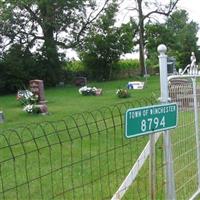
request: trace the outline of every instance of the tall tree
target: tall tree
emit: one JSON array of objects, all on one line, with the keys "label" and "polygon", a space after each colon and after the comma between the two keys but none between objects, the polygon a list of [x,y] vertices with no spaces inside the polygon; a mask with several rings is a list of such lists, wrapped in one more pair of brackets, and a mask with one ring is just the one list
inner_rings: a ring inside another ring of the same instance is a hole
[{"label": "tall tree", "polygon": [[199,57],[199,53],[197,41],[198,41],[197,35],[198,31],[198,24],[192,21],[189,21],[188,15],[187,11],[183,10],[178,10],[174,12],[173,12],[165,23],[150,24],[145,27],[145,30],[147,39],[147,43],[146,47],[150,53],[149,58],[155,65],[155,59],[157,63],[157,47],[160,43],[164,43],[167,44],[168,50],[168,55],[171,56],[175,57],[177,62],[177,66],[181,67],[182,68],[188,64],[190,63],[190,56],[191,52],[195,52],[196,56]]},{"label": "tall tree", "polygon": [[[109,1],[110,0],[104,0],[99,9],[93,0],[88,0],[5,0],[0,1],[0,37],[2,41],[1,46],[3,51],[9,46],[16,43],[21,44],[26,48],[29,49],[33,48],[41,52],[49,64],[49,70],[56,75],[55,78],[59,76],[60,63],[59,60],[58,48],[72,48],[79,44],[86,30],[91,23],[96,20],[99,14],[105,8]],[[56,82],[56,79],[51,81]]]},{"label": "tall tree", "polygon": [[134,34],[133,33],[136,28],[136,24],[132,21],[126,24],[122,24],[119,28],[115,26],[116,21],[115,17],[118,10],[117,2],[113,1],[113,3],[105,10],[105,14],[102,14],[99,19],[95,25],[90,31],[87,37],[85,37],[84,42],[80,50],[80,55],[88,70],[92,75],[92,77],[101,80],[110,79],[112,74],[113,69],[113,65],[119,60],[121,55],[125,53],[129,53],[132,51]]},{"label": "tall tree", "polygon": [[146,22],[150,22],[156,18],[153,18],[160,15],[167,16],[167,18],[170,14],[175,8],[179,0],[171,0],[165,1],[165,4],[163,1],[153,0],[134,0],[136,5],[136,7],[130,10],[136,11],[138,15],[138,37],[139,51],[140,59],[141,75],[143,75],[145,71],[145,64],[144,53],[145,43],[145,39],[144,34],[145,36],[145,31],[144,27]]},{"label": "tall tree", "polygon": [[195,52],[198,61],[199,53],[197,42],[198,40],[197,36],[198,30],[198,24],[193,21],[189,21],[188,15],[187,11],[183,10],[178,10],[174,12],[173,12],[165,23],[150,24],[145,27],[145,29],[147,40],[147,44],[146,46],[148,50],[150,58],[149,58],[153,63],[157,62],[157,46],[161,43],[166,43],[168,48],[168,55],[171,56],[175,57],[177,62],[177,65],[183,68],[188,64],[190,63],[190,56],[191,52]]},{"label": "tall tree", "polygon": [[172,55],[176,57],[179,62],[181,67],[183,67],[187,65],[187,64],[191,62],[190,59],[191,52],[195,52],[196,56],[198,56],[199,52],[197,43],[198,39],[197,34],[199,29],[198,24],[193,21],[189,21],[189,19],[188,14],[186,10],[178,10],[172,14],[167,21],[166,26],[167,24],[167,29],[170,31],[171,35],[174,39],[175,42],[171,43],[170,44],[170,51]]}]

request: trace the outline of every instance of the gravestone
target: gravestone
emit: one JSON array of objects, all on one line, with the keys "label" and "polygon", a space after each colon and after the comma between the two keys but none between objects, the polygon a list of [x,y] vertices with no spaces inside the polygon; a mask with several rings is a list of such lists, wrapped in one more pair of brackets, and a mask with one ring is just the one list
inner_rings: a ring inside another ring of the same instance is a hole
[{"label": "gravestone", "polygon": [[30,89],[33,94],[38,95],[39,104],[44,104],[46,103],[44,93],[44,85],[42,80],[30,80],[29,85],[30,85]]},{"label": "gravestone", "polygon": [[167,57],[167,70],[168,74],[176,74],[176,59],[173,57]]},{"label": "gravestone", "polygon": [[40,109],[41,113],[48,113],[48,111],[46,103],[47,101],[45,100],[44,91],[44,85],[42,80],[30,80],[29,83],[31,92],[35,95],[38,95],[38,105],[37,105]]},{"label": "gravestone", "polygon": [[78,86],[85,86],[87,83],[87,78],[85,77],[76,77],[74,81],[75,85]]},{"label": "gravestone", "polygon": [[0,111],[0,123],[3,123],[4,121],[5,120],[3,111]]}]

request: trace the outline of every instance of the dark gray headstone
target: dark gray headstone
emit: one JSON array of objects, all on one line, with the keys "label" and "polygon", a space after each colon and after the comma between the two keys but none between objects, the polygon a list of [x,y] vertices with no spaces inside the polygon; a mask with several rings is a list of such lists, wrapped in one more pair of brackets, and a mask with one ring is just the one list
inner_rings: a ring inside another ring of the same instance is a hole
[{"label": "dark gray headstone", "polygon": [[3,111],[0,111],[0,123],[3,123],[5,119]]}]

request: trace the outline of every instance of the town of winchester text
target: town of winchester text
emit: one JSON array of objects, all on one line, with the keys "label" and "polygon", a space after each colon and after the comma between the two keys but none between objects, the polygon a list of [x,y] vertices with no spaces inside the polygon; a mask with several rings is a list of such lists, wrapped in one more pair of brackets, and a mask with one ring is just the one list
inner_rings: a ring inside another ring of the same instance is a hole
[{"label": "town of winchester text", "polygon": [[176,106],[174,105],[169,105],[161,107],[156,107],[139,110],[135,110],[131,112],[129,112],[129,119],[133,119],[147,116],[152,115],[160,114],[164,114],[168,113],[173,112],[176,110]]}]

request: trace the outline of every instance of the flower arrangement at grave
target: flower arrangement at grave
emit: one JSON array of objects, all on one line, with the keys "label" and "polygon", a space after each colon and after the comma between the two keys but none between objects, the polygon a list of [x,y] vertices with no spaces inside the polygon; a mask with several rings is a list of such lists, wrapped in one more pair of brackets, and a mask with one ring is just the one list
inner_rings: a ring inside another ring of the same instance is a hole
[{"label": "flower arrangement at grave", "polygon": [[41,113],[40,107],[36,106],[38,105],[31,104],[27,104],[29,105],[24,106],[23,111],[24,111],[28,113]]},{"label": "flower arrangement at grave", "polygon": [[24,106],[25,105],[34,104],[38,103],[38,97],[39,99],[38,95],[34,95],[31,91],[27,90],[19,90],[17,93],[16,99]]},{"label": "flower arrangement at grave", "polygon": [[127,89],[117,89],[116,94],[119,98],[126,98],[130,97],[130,95]]},{"label": "flower arrangement at grave", "polygon": [[83,95],[84,96],[91,96],[91,95],[95,96],[98,90],[96,87],[92,87],[84,86],[79,89],[79,93]]},{"label": "flower arrangement at grave", "polygon": [[37,105],[39,100],[39,99],[38,95],[32,93],[31,91],[27,90],[20,90],[17,92],[17,96],[16,98],[20,103],[23,107],[23,111],[24,111],[28,113],[41,113],[40,107]]}]

